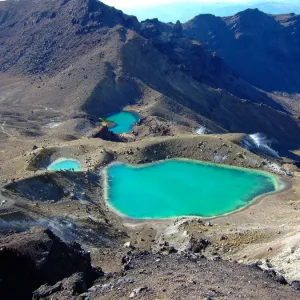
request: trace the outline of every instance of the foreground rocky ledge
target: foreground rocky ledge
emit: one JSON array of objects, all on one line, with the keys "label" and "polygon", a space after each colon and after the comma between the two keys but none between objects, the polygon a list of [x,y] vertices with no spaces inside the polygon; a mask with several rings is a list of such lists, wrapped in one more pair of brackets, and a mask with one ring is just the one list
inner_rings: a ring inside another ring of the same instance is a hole
[{"label": "foreground rocky ledge", "polygon": [[[0,273],[0,291],[1,299],[31,299],[33,291],[44,284],[49,285],[54,285],[61,280],[72,276],[72,280],[65,282],[66,289],[72,289],[72,293],[79,293],[85,291],[87,287],[91,285],[94,279],[101,275],[101,270],[96,270],[92,268],[90,254],[81,249],[80,245],[75,243],[69,245],[63,242],[48,229],[42,228],[34,228],[27,232],[15,234],[9,234],[0,238],[0,262],[1,266]],[[39,299],[41,296],[45,296],[50,293],[38,294],[39,296],[33,298]]]},{"label": "foreground rocky ledge", "polygon": [[[263,272],[255,266],[251,267],[221,260],[207,260],[203,255],[186,252],[180,254],[173,248],[165,247],[164,252],[152,253],[135,249],[129,244],[121,250],[125,253],[123,254],[120,271],[113,273],[103,273],[101,269],[96,269],[91,266],[90,254],[82,249],[79,244],[66,244],[53,234],[49,229],[41,228],[33,228],[27,232],[8,234],[0,238],[0,289],[1,299],[126,299],[130,298],[149,299],[161,298],[166,299],[212,299],[220,297],[224,299],[249,298],[260,299],[299,299],[300,293],[295,289],[299,288],[295,282],[292,287],[274,280],[273,274]],[[116,257],[116,264],[120,263]]]}]

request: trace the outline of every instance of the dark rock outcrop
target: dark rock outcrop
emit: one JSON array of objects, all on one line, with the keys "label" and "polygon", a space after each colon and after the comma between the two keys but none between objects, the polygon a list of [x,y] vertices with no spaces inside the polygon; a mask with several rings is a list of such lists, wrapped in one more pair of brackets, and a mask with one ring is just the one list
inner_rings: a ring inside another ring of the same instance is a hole
[{"label": "dark rock outcrop", "polygon": [[190,245],[189,250],[193,253],[200,253],[206,249],[210,243],[209,241],[201,238],[198,239],[192,238],[190,242]]},{"label": "dark rock outcrop", "polygon": [[[55,285],[57,282],[71,276],[76,273],[80,273],[82,282],[78,288],[74,286],[74,292],[78,291],[83,292],[84,287],[90,286],[95,278],[102,274],[93,270],[89,253],[82,250],[79,244],[65,244],[48,229],[40,228],[33,228],[28,232],[10,235],[0,238],[0,291],[1,299],[31,299],[32,292],[44,284],[53,285],[52,289],[57,290],[61,284]],[[47,293],[47,289],[43,288],[43,294]]]},{"label": "dark rock outcrop", "polygon": [[57,284],[51,285],[45,284],[41,286],[36,290],[33,293],[33,298],[34,300],[41,299],[48,299],[48,297],[53,295],[57,296],[59,295],[58,299],[59,298],[61,298],[70,299],[77,295],[84,293],[88,290],[88,286],[84,277],[84,273],[76,273],[71,276],[70,277],[56,283]]},{"label": "dark rock outcrop", "polygon": [[300,291],[300,281],[295,280],[295,282],[294,280],[291,284],[292,287],[298,291]]}]

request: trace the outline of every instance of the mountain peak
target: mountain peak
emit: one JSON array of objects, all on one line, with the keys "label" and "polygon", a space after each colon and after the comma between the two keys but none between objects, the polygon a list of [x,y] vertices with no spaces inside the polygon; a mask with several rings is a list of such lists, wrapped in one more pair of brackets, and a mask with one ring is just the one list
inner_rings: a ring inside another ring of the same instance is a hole
[{"label": "mountain peak", "polygon": [[224,21],[231,26],[232,26],[235,32],[251,33],[259,34],[262,30],[265,31],[273,30],[276,26],[280,26],[272,15],[267,14],[263,12],[256,8],[252,9],[249,8],[231,17],[227,17],[223,18]]},{"label": "mountain peak", "polygon": [[236,14],[237,15],[252,15],[250,16],[259,15],[265,15],[265,13],[261,11],[257,8],[249,8],[247,9],[242,11]]},{"label": "mountain peak", "polygon": [[229,18],[236,19],[236,18],[249,20],[254,21],[260,20],[273,19],[270,15],[265,13],[257,8],[251,9],[253,8],[249,8],[245,10],[238,13],[231,17],[227,17]]}]

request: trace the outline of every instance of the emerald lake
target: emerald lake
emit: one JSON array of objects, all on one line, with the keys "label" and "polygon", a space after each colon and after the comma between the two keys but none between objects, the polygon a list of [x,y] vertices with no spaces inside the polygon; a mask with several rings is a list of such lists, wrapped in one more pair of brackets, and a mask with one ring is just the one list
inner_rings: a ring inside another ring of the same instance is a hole
[{"label": "emerald lake", "polygon": [[56,160],[47,167],[47,170],[54,171],[68,170],[73,171],[80,171],[81,167],[81,163],[77,160],[74,159],[60,158]]},{"label": "emerald lake", "polygon": [[106,118],[106,120],[114,123],[115,125],[111,127],[110,126],[110,131],[111,131],[117,134],[127,133],[131,131],[133,126],[140,118],[140,117],[137,113],[126,111],[122,111],[120,112],[112,115]]},{"label": "emerald lake", "polygon": [[278,190],[279,182],[274,175],[264,172],[189,160],[175,159],[142,166],[133,166],[121,163],[112,164],[105,169],[106,187],[106,199],[110,207],[125,216],[138,219],[161,218],[168,218],[184,216],[190,216],[211,217],[223,215],[243,208],[252,203],[258,196]]}]

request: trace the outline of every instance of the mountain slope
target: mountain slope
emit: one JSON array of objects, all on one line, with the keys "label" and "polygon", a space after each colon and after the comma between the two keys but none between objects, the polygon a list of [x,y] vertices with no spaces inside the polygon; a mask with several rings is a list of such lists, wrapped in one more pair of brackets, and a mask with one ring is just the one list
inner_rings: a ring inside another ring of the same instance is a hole
[{"label": "mountain slope", "polygon": [[248,9],[230,17],[226,17],[222,18],[211,15],[200,15],[191,20],[183,25],[184,35],[189,38],[194,39],[207,44],[209,48],[221,56],[230,67],[247,81],[264,90],[271,91],[300,92],[300,80],[298,75],[300,70],[300,63],[298,58],[300,53],[300,16],[292,14],[286,15],[269,15],[262,12],[257,9]]},{"label": "mountain slope", "polygon": [[256,88],[241,78],[237,73],[232,71],[220,56],[217,56],[215,52],[208,51],[205,46],[198,42],[184,37],[182,24],[178,21],[175,25],[170,23],[166,24],[160,22],[156,19],[143,21],[141,27],[140,33],[146,38],[151,40],[157,49],[169,57],[172,62],[179,67],[182,71],[187,72],[192,75],[195,79],[212,87],[223,89],[240,98],[251,100],[253,102],[266,104],[272,108],[284,111],[283,107],[272,99],[264,92]]},{"label": "mountain slope", "polygon": [[[1,99],[1,110],[4,123],[16,129],[11,134],[39,137],[49,134],[45,126],[53,119],[60,121],[75,120],[76,126],[72,127],[73,135],[84,135],[85,131],[78,123],[87,118],[95,120],[120,109],[129,104],[139,104],[143,116],[153,115],[178,124],[182,123],[192,130],[193,124],[208,126],[214,132],[234,132],[250,133],[262,131],[278,140],[299,143],[300,139],[298,120],[277,110],[276,103],[247,83],[234,78],[220,59],[206,52],[202,46],[184,38],[168,25],[162,23],[162,35],[173,30],[171,43],[165,43],[163,39],[147,36],[145,29],[134,17],[130,17],[95,0],[39,1],[22,0],[17,2],[10,2],[8,10],[2,13],[8,16],[0,26],[0,68],[4,93]],[[22,92],[14,93],[10,90],[10,76],[17,75],[22,79]],[[243,88],[245,97],[253,100],[251,101],[242,100],[228,92],[241,95]],[[235,85],[241,84],[240,89],[235,88],[229,79],[231,76]],[[253,101],[271,105],[257,104]],[[226,88],[229,92],[219,89]],[[195,68],[190,68],[198,62]],[[257,101],[256,95],[260,97]]]},{"label": "mountain slope", "polygon": [[4,3],[0,2],[0,6],[7,7],[3,15],[3,19],[0,32],[1,46],[0,71],[5,71],[9,70],[13,73],[36,74],[46,73],[48,75],[53,74],[67,67],[82,55],[90,51],[97,46],[105,45],[105,38],[109,29],[117,25],[121,25],[130,28],[134,28],[138,26],[138,22],[136,18],[127,16],[122,13],[100,2],[92,0],[88,1],[41,1],[23,0]]}]

